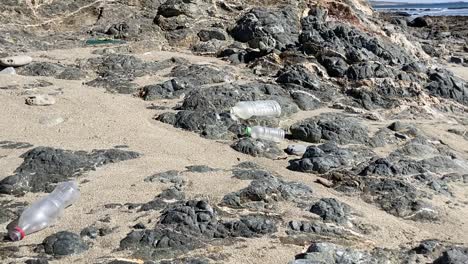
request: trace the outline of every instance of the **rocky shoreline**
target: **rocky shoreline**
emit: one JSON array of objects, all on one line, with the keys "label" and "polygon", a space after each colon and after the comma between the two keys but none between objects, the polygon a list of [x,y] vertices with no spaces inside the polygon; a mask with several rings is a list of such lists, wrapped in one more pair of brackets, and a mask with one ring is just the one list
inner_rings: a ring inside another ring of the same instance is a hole
[{"label": "rocky shoreline", "polygon": [[[9,1],[0,7],[0,58],[26,54],[34,60],[14,69],[16,74],[0,74],[0,102],[6,109],[0,120],[0,223],[4,237],[0,242],[0,258],[7,263],[249,263],[468,263],[468,173],[468,135],[468,70],[468,17],[426,17],[413,21],[397,14],[374,13],[366,1],[265,1],[150,0],[118,1],[66,0],[62,1]],[[83,196],[54,225],[19,242],[10,242],[7,235],[24,208],[63,181],[77,180]],[[275,100],[282,108],[279,118],[257,117],[239,121],[232,117],[230,110],[238,101]],[[246,128],[256,125],[285,129],[287,138],[280,143],[248,137]],[[286,150],[290,144],[304,145],[304,152]],[[455,65],[465,76],[448,70]],[[53,98],[39,105],[38,98]]]}]

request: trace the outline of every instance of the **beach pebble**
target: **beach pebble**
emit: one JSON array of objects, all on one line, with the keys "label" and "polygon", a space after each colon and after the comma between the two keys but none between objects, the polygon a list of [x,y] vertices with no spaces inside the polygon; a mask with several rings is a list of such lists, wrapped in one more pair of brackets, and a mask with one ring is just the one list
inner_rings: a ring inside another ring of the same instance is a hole
[{"label": "beach pebble", "polygon": [[42,94],[40,95],[36,95],[26,98],[26,104],[30,105],[39,106],[44,106],[51,105],[55,104],[55,99],[51,96],[46,94]]},{"label": "beach pebble", "polygon": [[1,58],[0,60],[0,64],[1,66],[12,67],[17,67],[26,65],[32,62],[32,58],[28,56],[12,56],[10,57]]},{"label": "beach pebble", "polygon": [[16,74],[16,72],[14,68],[12,67],[7,67],[0,71],[0,74],[7,74],[12,75]]},{"label": "beach pebble", "polygon": [[74,233],[66,231],[61,231],[46,238],[43,242],[44,247],[46,253],[51,255],[58,256],[63,256],[81,253],[85,251],[89,248],[87,244],[80,238],[80,236]]}]

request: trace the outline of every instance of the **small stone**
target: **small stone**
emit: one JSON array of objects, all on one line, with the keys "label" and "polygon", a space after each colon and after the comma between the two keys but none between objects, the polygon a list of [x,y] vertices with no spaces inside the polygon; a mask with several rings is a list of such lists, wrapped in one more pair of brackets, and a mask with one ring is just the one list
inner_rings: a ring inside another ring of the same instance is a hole
[{"label": "small stone", "polygon": [[52,96],[45,94],[41,94],[43,95],[36,95],[26,98],[26,104],[34,106],[46,106],[55,104],[56,101],[55,100]]},{"label": "small stone", "polygon": [[301,227],[301,222],[297,221],[291,221],[289,224],[292,230],[299,231]]},{"label": "small stone", "polygon": [[458,64],[462,64],[464,63],[464,59],[462,58],[453,56],[453,57],[450,58],[450,62],[453,63]]},{"label": "small stone", "polygon": [[46,253],[51,255],[58,256],[63,256],[77,254],[81,253],[85,251],[89,248],[87,244],[81,239],[79,235],[68,231],[61,231],[46,238],[43,242],[44,248]]},{"label": "small stone", "polygon": [[146,226],[142,223],[138,223],[134,225],[133,228],[136,229],[146,229]]},{"label": "small stone", "polygon": [[85,228],[80,232],[80,236],[83,237],[88,237],[92,239],[96,239],[98,235],[98,229],[96,227],[90,226]]},{"label": "small stone", "polygon": [[102,228],[101,228],[98,230],[99,234],[99,236],[105,236],[111,233],[112,233],[113,229],[112,229],[108,227],[104,227]]}]

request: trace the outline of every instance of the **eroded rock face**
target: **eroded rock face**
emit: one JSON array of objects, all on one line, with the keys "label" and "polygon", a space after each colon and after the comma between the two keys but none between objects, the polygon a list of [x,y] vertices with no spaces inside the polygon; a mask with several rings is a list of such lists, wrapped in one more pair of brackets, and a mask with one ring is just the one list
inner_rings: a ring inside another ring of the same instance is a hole
[{"label": "eroded rock face", "polygon": [[230,32],[233,38],[241,42],[247,42],[251,48],[258,48],[264,51],[269,51],[275,49],[281,50],[286,48],[289,45],[293,45],[297,40],[299,32],[299,23],[298,10],[290,6],[287,6],[281,9],[255,8],[249,11],[236,22],[236,26]]},{"label": "eroded rock face", "polygon": [[95,150],[91,152],[56,149],[48,147],[37,147],[25,153],[21,156],[24,160],[22,164],[15,170],[15,174],[7,177],[0,182],[0,192],[10,194],[20,194],[26,192],[41,192],[52,191],[55,183],[61,182],[78,176],[88,171],[107,164],[136,158],[141,155],[135,152],[116,149],[100,150]]}]

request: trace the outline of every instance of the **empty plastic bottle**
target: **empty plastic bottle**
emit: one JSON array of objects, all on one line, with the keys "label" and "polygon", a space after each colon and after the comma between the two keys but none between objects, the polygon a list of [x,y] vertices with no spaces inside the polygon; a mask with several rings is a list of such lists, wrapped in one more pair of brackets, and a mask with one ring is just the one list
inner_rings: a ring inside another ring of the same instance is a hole
[{"label": "empty plastic bottle", "polygon": [[248,119],[254,116],[264,116],[279,117],[281,114],[281,107],[277,101],[271,100],[260,100],[258,101],[244,101],[238,102],[235,106],[231,108],[231,116],[235,119],[239,118],[242,119]]},{"label": "empty plastic bottle", "polygon": [[0,74],[7,74],[12,75],[16,74],[16,72],[14,68],[12,67],[7,67],[0,71]]},{"label": "empty plastic bottle", "polygon": [[12,241],[18,241],[22,239],[27,235],[41,230],[53,223],[62,213],[64,209],[72,204],[79,198],[80,194],[77,183],[73,181],[60,183],[53,192],[34,203],[23,212],[20,217],[17,226],[9,232],[9,236]]},{"label": "empty plastic bottle", "polygon": [[284,130],[277,128],[272,128],[259,126],[255,126],[253,127],[248,127],[246,131],[246,134],[251,137],[261,139],[268,140],[276,142],[280,142],[284,140],[285,134]]}]

